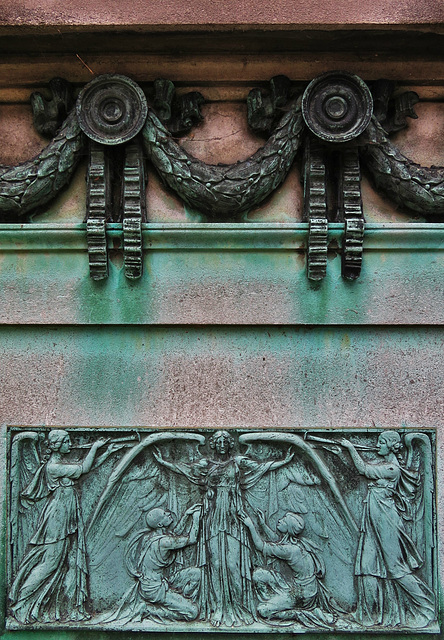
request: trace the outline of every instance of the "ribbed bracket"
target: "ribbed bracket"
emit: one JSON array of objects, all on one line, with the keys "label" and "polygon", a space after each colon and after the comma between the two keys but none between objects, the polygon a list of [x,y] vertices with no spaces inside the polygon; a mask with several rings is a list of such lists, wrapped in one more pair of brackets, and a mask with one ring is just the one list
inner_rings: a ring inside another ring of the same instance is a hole
[{"label": "ribbed bracket", "polygon": [[108,277],[108,259],[107,252],[106,229],[106,222],[104,217],[95,217],[87,220],[87,238],[89,262],[90,276],[93,280],[100,280]]},{"label": "ribbed bracket", "polygon": [[90,275],[93,280],[100,280],[108,277],[108,263],[106,229],[106,222],[108,215],[110,195],[110,191],[107,166],[104,147],[96,142],[90,142],[90,157],[87,180],[87,214],[86,218],[87,228],[87,237]]},{"label": "ribbed bracket", "polygon": [[342,276],[347,279],[353,280],[360,276],[362,262],[364,230],[365,224],[363,213],[361,190],[361,179],[359,158],[357,149],[352,149],[341,152],[341,165],[339,181],[339,219],[344,220],[345,226],[342,253]]},{"label": "ribbed bracket", "polygon": [[137,140],[127,145],[125,152],[125,161],[123,175],[122,205],[123,213],[123,239],[125,276],[130,279],[136,279],[141,277],[143,268],[143,253],[142,222],[144,218],[146,194],[145,187],[145,178],[142,149]]},{"label": "ribbed bracket", "polygon": [[141,277],[143,268],[142,261],[142,223],[140,218],[125,218],[123,222],[124,254],[124,262],[125,276],[130,279],[136,279]]},{"label": "ribbed bracket", "polygon": [[327,253],[327,239],[328,231],[327,208],[326,169],[323,147],[312,138],[308,137],[305,149],[304,174],[304,217],[309,223],[308,245],[307,252],[307,274],[309,279],[317,281],[322,279],[326,276]]},{"label": "ribbed bracket", "polygon": [[326,274],[327,248],[328,222],[326,218],[316,218],[312,217],[309,221],[308,252],[307,255],[307,274],[309,279],[317,281],[323,279]]}]

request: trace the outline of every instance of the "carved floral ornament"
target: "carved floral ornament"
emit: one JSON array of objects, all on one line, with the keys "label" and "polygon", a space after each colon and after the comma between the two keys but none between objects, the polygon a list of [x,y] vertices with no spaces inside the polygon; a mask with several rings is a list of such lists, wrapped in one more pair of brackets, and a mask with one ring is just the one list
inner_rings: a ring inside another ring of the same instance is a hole
[{"label": "carved floral ornament", "polygon": [[[304,215],[309,224],[307,247],[307,275],[312,280],[320,280],[326,275],[328,222],[343,222],[342,275],[349,280],[358,277],[361,269],[364,222],[360,184],[360,163],[364,162],[378,188],[398,204],[429,219],[440,219],[444,213],[444,167],[423,167],[406,158],[389,140],[389,134],[406,126],[406,117],[416,117],[413,108],[419,97],[411,91],[392,99],[393,83],[381,79],[369,86],[357,76],[346,72],[329,72],[311,80],[302,95],[292,96],[290,80],[282,75],[271,79],[269,93],[254,88],[247,98],[249,126],[255,131],[269,136],[264,146],[246,160],[232,165],[209,165],[188,154],[173,137],[186,132],[201,119],[200,106],[204,100],[200,93],[194,92],[177,98],[171,81],[157,80],[154,84],[154,97],[149,105],[145,94],[135,82],[124,76],[113,74],[99,76],[83,88],[73,109],[69,83],[60,79],[51,80],[52,100],[47,101],[39,93],[31,96],[35,126],[41,134],[52,136],[50,143],[36,158],[14,167],[0,167],[0,211],[11,221],[49,203],[70,180],[80,159],[88,148],[89,158],[86,216],[89,259],[91,278],[98,280],[108,276],[106,222],[122,220],[125,275],[133,279],[142,275],[142,224],[145,218],[145,157],[151,162],[165,184],[190,206],[203,212],[214,222],[233,221],[240,214],[258,205],[283,182],[299,151],[303,150]],[[113,176],[109,148],[117,145],[121,148],[120,203],[112,195]],[[337,185],[337,193],[332,193],[331,184]]]}]

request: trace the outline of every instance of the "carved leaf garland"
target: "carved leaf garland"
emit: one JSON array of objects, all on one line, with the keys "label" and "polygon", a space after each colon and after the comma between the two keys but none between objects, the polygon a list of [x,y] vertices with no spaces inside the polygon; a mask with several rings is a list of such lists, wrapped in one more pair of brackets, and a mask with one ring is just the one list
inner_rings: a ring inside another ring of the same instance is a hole
[{"label": "carved leaf garland", "polygon": [[366,132],[370,143],[362,149],[362,155],[366,165],[372,175],[377,187],[398,204],[410,210],[417,212],[426,217],[444,216],[444,167],[425,167],[413,162],[401,153],[390,141],[376,118],[373,118]]},{"label": "carved leaf garland", "polygon": [[[299,100],[294,100],[281,118],[264,146],[246,160],[230,165],[209,165],[186,152],[176,141],[151,108],[141,133],[144,150],[165,184],[172,189],[190,206],[203,212],[215,221],[235,220],[238,215],[258,205],[283,182],[305,138],[305,126]],[[85,148],[85,137],[79,126],[76,111],[72,109],[59,131],[45,149],[35,158],[14,167],[0,166],[0,212],[11,221],[48,204],[70,180]],[[444,167],[424,167],[413,162],[402,154],[390,140],[374,116],[361,140],[357,140],[361,157],[373,176],[377,187],[401,206],[427,217],[435,218],[444,215]]]},{"label": "carved leaf garland", "polygon": [[173,138],[154,113],[150,109],[142,134],[145,151],[164,182],[171,188],[190,206],[202,211],[211,217],[219,220],[234,216],[259,204],[283,182],[293,162],[301,143],[304,126],[299,101],[283,116],[265,145],[245,161],[230,165],[209,165],[188,154]]},{"label": "carved leaf garland", "polygon": [[14,167],[0,166],[0,213],[19,217],[49,203],[63,187],[68,184],[85,149],[85,137],[79,126],[75,110],[72,110],[58,133],[44,149],[34,158]]}]

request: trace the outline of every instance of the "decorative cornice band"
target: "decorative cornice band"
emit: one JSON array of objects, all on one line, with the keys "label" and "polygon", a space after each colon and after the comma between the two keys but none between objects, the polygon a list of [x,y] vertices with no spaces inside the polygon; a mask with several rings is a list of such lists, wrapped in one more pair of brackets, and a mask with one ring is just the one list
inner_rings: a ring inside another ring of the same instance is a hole
[{"label": "decorative cornice band", "polygon": [[[41,132],[51,134],[60,123],[62,127],[44,150],[34,159],[14,167],[0,167],[0,212],[4,219],[13,221],[48,204],[70,180],[80,158],[87,148],[86,137],[90,137],[87,212],[91,276],[95,279],[107,278],[107,222],[124,221],[125,271],[127,278],[139,278],[142,272],[142,225],[145,213],[144,167],[141,146],[165,184],[192,208],[201,211],[214,223],[236,222],[241,214],[259,205],[283,182],[302,146],[305,159],[305,214],[310,223],[307,245],[307,273],[310,280],[321,280],[325,275],[329,223],[345,221],[342,274],[347,279],[356,279],[361,269],[364,228],[360,182],[360,161],[366,165],[379,188],[400,205],[431,219],[441,220],[444,216],[444,167],[423,167],[409,160],[389,141],[388,134],[406,126],[406,117],[414,117],[413,105],[419,98],[410,91],[392,100],[393,84],[387,81],[378,81],[370,88],[357,76],[341,71],[323,74],[311,81],[302,96],[289,98],[290,81],[282,76],[273,77],[268,95],[257,88],[250,93],[248,107],[249,124],[253,129],[271,132],[264,146],[246,160],[229,165],[206,164],[189,154],[175,141],[172,132],[184,132],[201,119],[200,106],[204,98],[196,91],[174,100],[174,86],[170,81],[156,80],[154,103],[159,113],[149,106],[145,94],[135,82],[124,76],[110,74],[97,77],[85,87],[63,123],[56,122],[60,113],[65,113],[70,103],[69,85],[61,79],[52,82],[53,99],[46,102],[36,93],[32,101],[36,124]],[[114,197],[110,174],[121,180],[120,199]],[[110,168],[109,148],[118,144],[124,153],[113,152],[114,169]],[[338,193],[334,197],[327,187],[329,176],[338,184]]]}]

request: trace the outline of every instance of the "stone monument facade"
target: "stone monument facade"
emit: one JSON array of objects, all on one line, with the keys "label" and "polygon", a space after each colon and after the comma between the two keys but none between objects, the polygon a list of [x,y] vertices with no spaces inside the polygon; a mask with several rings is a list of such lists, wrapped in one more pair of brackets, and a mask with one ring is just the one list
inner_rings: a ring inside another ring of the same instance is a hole
[{"label": "stone monument facade", "polygon": [[39,633],[39,637],[155,633],[273,633],[334,634],[336,639],[378,634],[438,635],[440,631],[443,411],[443,346],[444,120],[443,11],[439,4],[391,7],[383,0],[352,11],[343,3],[295,6],[282,2],[233,7],[223,0],[216,7],[194,0],[186,6],[151,3],[111,9],[106,2],[69,8],[25,0],[6,7],[0,22],[0,208],[1,460],[3,485],[1,619],[7,640]]}]

